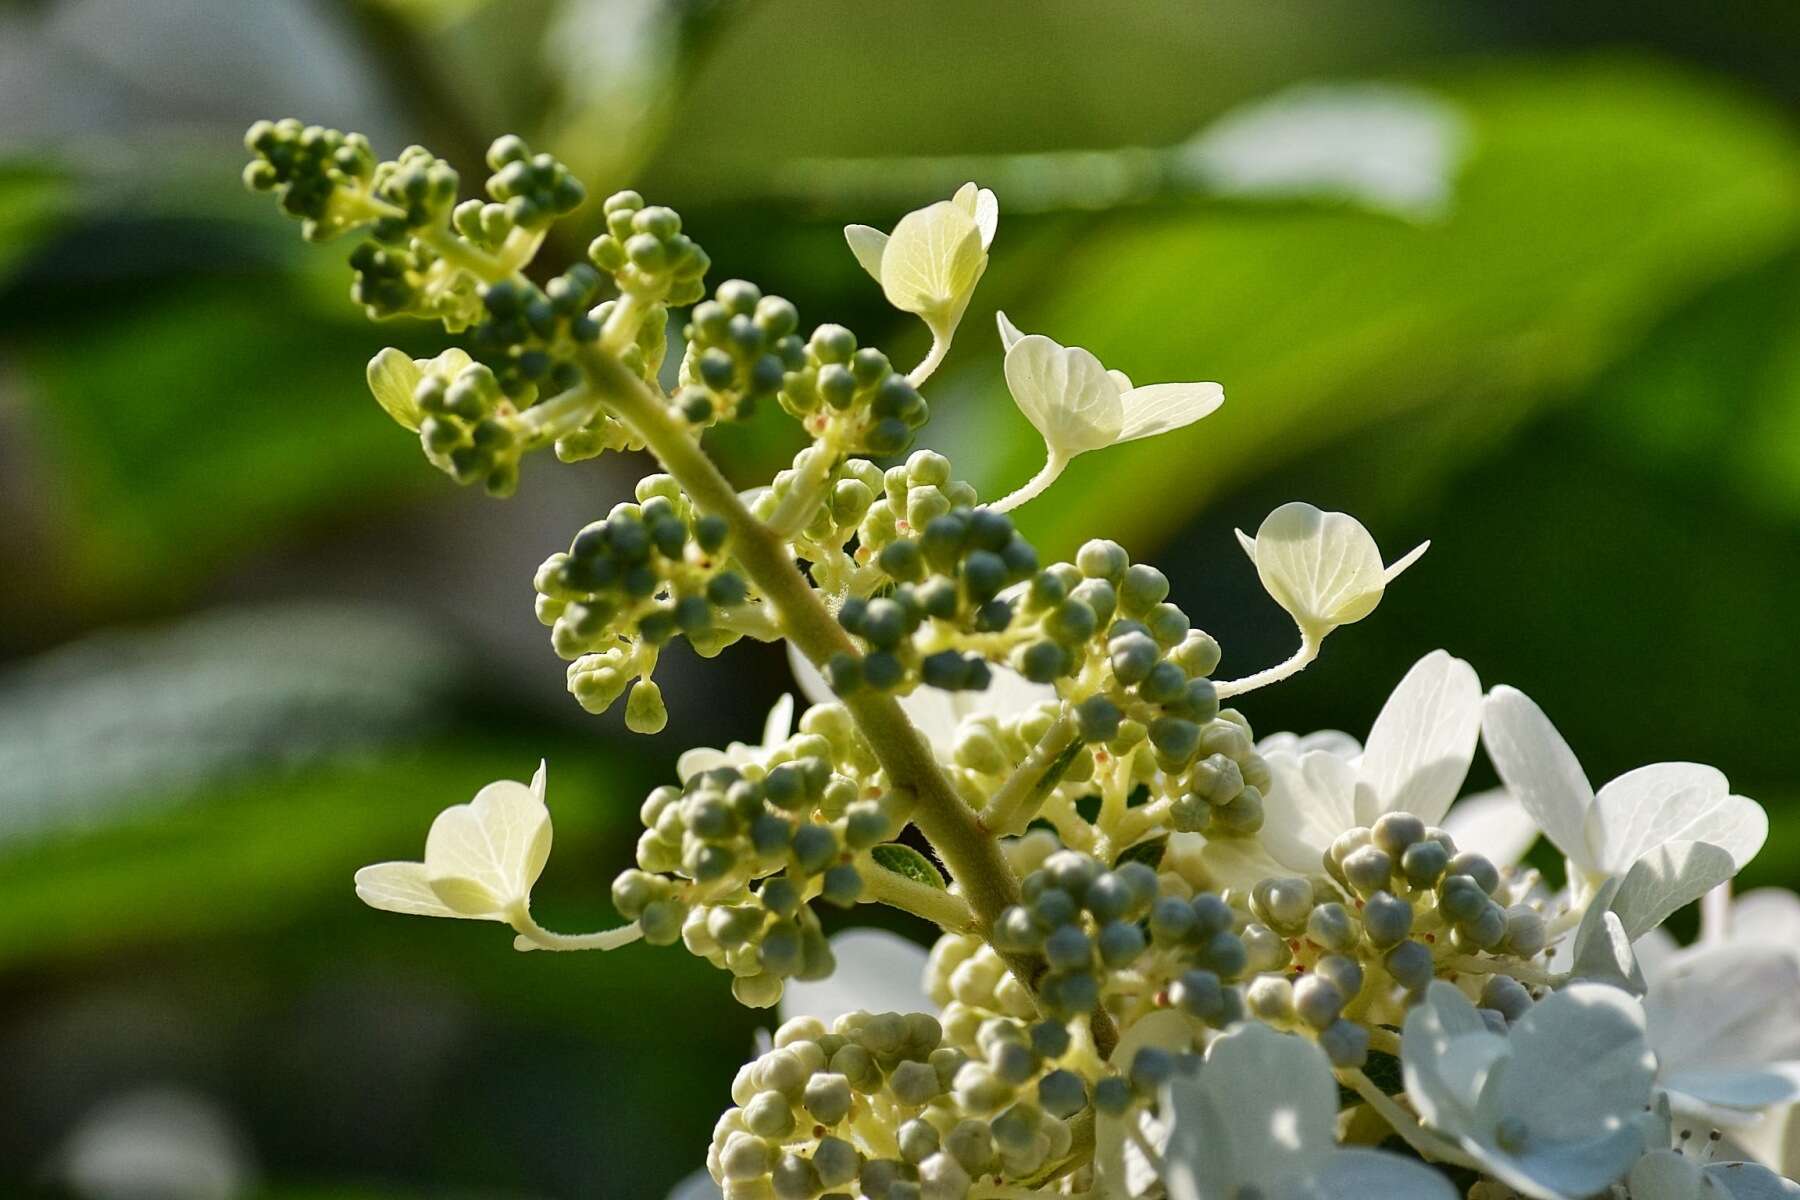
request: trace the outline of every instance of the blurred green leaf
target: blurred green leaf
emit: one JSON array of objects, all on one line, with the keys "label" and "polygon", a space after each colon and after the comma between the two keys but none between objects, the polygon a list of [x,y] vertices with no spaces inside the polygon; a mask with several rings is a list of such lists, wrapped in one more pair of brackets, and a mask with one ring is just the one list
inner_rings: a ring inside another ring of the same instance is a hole
[{"label": "blurred green leaf", "polygon": [[322,318],[283,287],[239,278],[196,285],[117,306],[73,336],[57,335],[25,347],[31,387],[70,524],[58,546],[69,555],[67,592],[107,609],[106,592],[136,592],[130,607],[183,593],[197,575],[295,517],[366,503],[400,479],[423,480],[417,450],[368,397],[362,369],[375,339],[351,306],[340,301],[342,318]]},{"label": "blurred green leaf", "polygon": [[[1228,401],[1222,412],[1188,430],[1081,457],[1048,496],[1021,509],[1020,522],[1049,552],[1064,553],[1099,529],[1132,545],[1159,541],[1223,488],[1370,424],[1433,408],[1446,414],[1434,457],[1396,453],[1381,469],[1401,478],[1431,478],[1517,423],[1533,403],[1580,386],[1632,344],[1652,320],[1702,287],[1779,251],[1800,217],[1800,159],[1790,130],[1770,112],[1674,71],[1622,61],[1592,61],[1555,67],[1500,67],[1439,85],[1468,115],[1476,146],[1444,224],[1418,227],[1346,211],[1198,206],[1104,218],[1071,233],[1067,222],[1048,223],[1010,269],[1000,254],[987,298],[1003,297],[1019,327],[1088,347],[1139,382],[1207,377],[1225,383]],[[936,388],[934,443],[960,449],[958,467],[995,495],[1034,472],[1042,451],[992,369]],[[988,337],[983,313],[964,323],[969,341]]]},{"label": "blurred green leaf", "polygon": [[71,210],[73,196],[67,180],[58,172],[25,164],[0,163],[0,281],[16,263],[55,229],[60,219]]},{"label": "blurred green leaf", "polygon": [[[317,906],[355,906],[350,877],[358,867],[377,860],[419,857],[430,822],[447,805],[464,802],[486,783],[499,778],[527,779],[536,764],[530,753],[496,743],[458,742],[263,777],[219,789],[203,803],[168,808],[149,819],[35,847],[29,855],[10,858],[0,876],[0,964],[15,965],[22,959],[96,953],[103,948],[266,929],[305,919]],[[597,837],[616,833],[636,809],[634,781],[618,755],[593,753],[588,751],[554,756],[551,795],[558,846],[543,889],[552,900]],[[486,931],[504,948],[511,937],[497,928]],[[369,920],[409,919],[370,912]]]},{"label": "blurred green leaf", "polygon": [[871,851],[871,858],[877,866],[915,882],[941,890],[946,886],[941,874],[922,853],[912,847],[899,843],[885,843],[874,847]]}]

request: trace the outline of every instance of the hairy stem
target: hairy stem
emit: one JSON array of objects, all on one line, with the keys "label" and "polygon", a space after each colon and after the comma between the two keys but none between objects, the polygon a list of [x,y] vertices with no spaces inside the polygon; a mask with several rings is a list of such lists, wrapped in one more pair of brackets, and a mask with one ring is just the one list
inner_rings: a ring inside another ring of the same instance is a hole
[{"label": "hairy stem", "polygon": [[1014,825],[1034,814],[1042,800],[1049,771],[1074,741],[1076,734],[1075,723],[1065,711],[994,794],[981,812],[981,823],[997,833],[1011,832]]},{"label": "hairy stem", "polygon": [[1044,466],[1034,476],[1018,489],[987,507],[996,512],[1007,512],[1024,504],[1044,492],[1061,474],[1068,464],[1069,459],[1051,450]]},{"label": "hairy stem", "polygon": [[1295,654],[1283,663],[1240,679],[1221,682],[1216,685],[1216,695],[1222,699],[1232,697],[1268,686],[1286,679],[1302,670],[1317,658],[1322,638],[1306,630],[1302,630],[1302,642]]}]

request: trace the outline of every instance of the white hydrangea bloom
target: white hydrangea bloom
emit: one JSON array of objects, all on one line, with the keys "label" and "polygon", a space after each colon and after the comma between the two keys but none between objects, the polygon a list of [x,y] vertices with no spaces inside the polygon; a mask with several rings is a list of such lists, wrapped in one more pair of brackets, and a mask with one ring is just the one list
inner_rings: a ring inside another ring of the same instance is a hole
[{"label": "white hydrangea bloom", "polygon": [[1381,1196],[1401,1200],[1454,1200],[1456,1193],[1444,1176],[1424,1164],[1376,1150],[1342,1147],[1336,1141],[1337,1093],[1328,1059],[1314,1043],[1250,1021],[1217,1038],[1209,1048],[1204,1067],[1193,1077],[1179,1077],[1169,1086],[1169,1109],[1172,1119],[1163,1175],[1169,1200],[1235,1200],[1248,1195],[1264,1200],[1315,1200],[1351,1196]]},{"label": "white hydrangea bloom", "polygon": [[850,225],[845,228],[846,241],[861,266],[880,284],[888,301],[898,309],[920,316],[935,336],[932,354],[910,378],[916,385],[935,368],[951,338],[988,263],[988,251],[997,229],[998,205],[994,193],[971,182],[962,186],[949,201],[939,201],[903,216],[890,235],[867,225]]},{"label": "white hydrangea bloom", "polygon": [[1024,335],[1001,312],[996,316],[1005,353],[1004,372],[1010,392],[1019,408],[1046,441],[1046,465],[1026,484],[990,507],[997,511],[1009,511],[1042,493],[1078,454],[1182,428],[1211,414],[1223,404],[1224,394],[1220,384],[1208,382],[1154,384],[1137,388],[1123,372],[1108,370],[1091,352],[1079,347],[1065,347],[1043,335]]},{"label": "white hydrangea bloom", "polygon": [[[1263,744],[1272,784],[1264,799],[1265,821],[1256,838],[1267,858],[1247,855],[1241,839],[1223,839],[1207,844],[1205,862],[1224,880],[1244,887],[1271,873],[1314,875],[1332,842],[1349,829],[1369,826],[1387,812],[1408,812],[1432,826],[1441,823],[1463,784],[1479,734],[1482,688],[1470,664],[1438,649],[1416,663],[1395,688],[1374,723],[1365,749],[1342,734],[1306,742],[1268,741]],[[1302,744],[1322,747],[1300,751]]]},{"label": "white hydrangea bloom", "polygon": [[1301,630],[1304,643],[1315,645],[1334,629],[1363,619],[1377,607],[1387,584],[1420,558],[1430,544],[1426,541],[1386,568],[1374,539],[1360,523],[1345,513],[1323,511],[1305,502],[1290,502],[1274,510],[1261,524],[1254,539],[1238,529],[1237,538],[1257,568],[1264,589],[1291,615]]},{"label": "white hydrangea bloom", "polygon": [[1595,1195],[1624,1174],[1644,1151],[1645,1115],[1656,1065],[1647,1040],[1643,1009],[1625,992],[1600,984],[1573,984],[1539,1001],[1503,1035],[1490,1029],[1472,1004],[1455,986],[1438,980],[1408,1014],[1404,1025],[1402,1056],[1406,1093],[1428,1125],[1448,1137],[1500,1181],[1533,1200],[1568,1200]]}]

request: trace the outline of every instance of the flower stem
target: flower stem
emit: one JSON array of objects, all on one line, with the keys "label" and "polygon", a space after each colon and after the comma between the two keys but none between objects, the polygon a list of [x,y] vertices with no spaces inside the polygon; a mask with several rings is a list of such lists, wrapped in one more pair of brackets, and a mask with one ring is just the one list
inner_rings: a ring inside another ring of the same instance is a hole
[{"label": "flower stem", "polygon": [[1337,1076],[1393,1128],[1394,1132],[1414,1150],[1429,1161],[1443,1161],[1478,1170],[1480,1165],[1455,1146],[1425,1128],[1394,1099],[1384,1093],[1362,1070],[1353,1068],[1338,1070]]},{"label": "flower stem", "polygon": [[1048,772],[1074,740],[1076,731],[1074,722],[1065,711],[1052,725],[991,798],[980,814],[981,824],[997,833],[1011,832],[1014,825],[1034,814],[1042,800]]},{"label": "flower stem", "polygon": [[609,950],[618,948],[636,941],[642,937],[643,931],[637,922],[613,929],[578,935],[559,934],[545,929],[537,923],[527,908],[522,905],[508,916],[517,935],[514,948],[521,950],[575,951],[582,950]]},{"label": "flower stem", "polygon": [[948,932],[968,934],[978,932],[978,921],[967,903],[954,893],[913,880],[875,864],[868,855],[863,855],[857,865],[863,879],[862,902],[881,903],[912,914],[938,925]]},{"label": "flower stem", "polygon": [[987,506],[994,512],[1007,512],[1020,506],[1041,494],[1057,479],[1069,463],[1070,459],[1054,451],[1050,451],[1045,464],[1028,482],[1005,497]]},{"label": "flower stem", "polygon": [[1216,684],[1216,695],[1222,699],[1240,695],[1284,680],[1299,672],[1316,659],[1323,639],[1307,630],[1301,629],[1301,645],[1292,657],[1280,664],[1249,676]]},{"label": "flower stem", "polygon": [[924,383],[935,371],[945,358],[950,345],[950,338],[940,335],[934,327],[932,344],[926,356],[906,377],[908,383],[916,388]]},{"label": "flower stem", "polygon": [[1514,964],[1495,959],[1484,959],[1473,956],[1457,955],[1442,959],[1439,965],[1470,974],[1485,975],[1507,975],[1524,983],[1555,988],[1565,981],[1564,977],[1521,963]]}]

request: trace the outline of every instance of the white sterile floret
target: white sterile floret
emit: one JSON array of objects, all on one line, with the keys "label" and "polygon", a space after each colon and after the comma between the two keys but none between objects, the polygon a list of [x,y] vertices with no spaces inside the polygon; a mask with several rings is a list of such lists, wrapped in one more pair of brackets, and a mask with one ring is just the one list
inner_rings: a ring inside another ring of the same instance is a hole
[{"label": "white sterile floret", "polygon": [[635,924],[602,933],[572,937],[550,933],[539,928],[529,913],[530,893],[545,866],[552,844],[552,824],[544,798],[547,767],[541,763],[530,785],[508,780],[487,784],[469,802],[444,809],[428,831],[423,862],[384,862],[359,869],[354,879],[357,896],[372,907],[405,914],[495,921],[512,925],[520,935],[518,948],[607,949],[633,941],[642,934]]},{"label": "white sterile floret", "polygon": [[430,359],[413,359],[400,350],[390,347],[384,349],[371,359],[366,370],[367,381],[374,398],[397,423],[414,432],[418,432],[423,416],[415,399],[415,391],[427,372],[435,373],[447,379],[453,377],[473,361],[465,350],[453,347]]},{"label": "white sterile floret", "polygon": [[1209,382],[1153,384],[1137,388],[1123,372],[1109,371],[1092,353],[1079,347],[1065,347],[1043,335],[1024,335],[1001,313],[996,316],[1005,353],[1004,370],[1008,388],[1017,405],[1046,443],[1046,464],[1030,482],[990,507],[1005,512],[1039,495],[1081,453],[1181,428],[1215,412],[1225,400],[1221,385]]},{"label": "white sterile floret", "polygon": [[1677,762],[1653,764],[1623,774],[1595,792],[1571,749],[1539,707],[1516,688],[1495,687],[1483,704],[1482,740],[1504,784],[1569,861],[1571,877],[1590,889],[1606,876],[1625,879],[1614,905],[1632,939],[1640,937],[1672,912],[1730,878],[1759,851],[1768,833],[1767,815],[1755,801],[1731,793],[1725,775],[1706,765]]},{"label": "white sterile floret", "polygon": [[1336,1141],[1337,1093],[1328,1058],[1314,1043],[1250,1021],[1215,1039],[1197,1076],[1178,1077],[1168,1086],[1172,1124],[1163,1174],[1169,1200],[1232,1200],[1249,1195],[1264,1200],[1325,1200],[1332,1197],[1379,1196],[1403,1200],[1452,1200],[1457,1194],[1442,1175],[1423,1164],[1377,1150],[1341,1147]]},{"label": "white sterile floret", "polygon": [[1601,984],[1574,984],[1537,1002],[1504,1035],[1494,1032],[1456,986],[1438,980],[1408,1014],[1403,1031],[1402,1058],[1406,1093],[1428,1126],[1447,1136],[1498,1180],[1533,1200],[1573,1200],[1594,1195],[1625,1174],[1644,1150],[1646,1110],[1656,1065],[1648,1044],[1643,1010],[1627,993]]},{"label": "white sterile floret", "polygon": [[951,200],[937,202],[903,216],[890,235],[866,225],[846,226],[846,240],[859,263],[880,284],[888,301],[900,310],[920,316],[933,332],[935,343],[932,357],[916,373],[915,384],[937,364],[968,304],[975,287],[988,264],[988,251],[997,228],[998,206],[994,193],[971,182],[959,189]]},{"label": "white sterile floret", "polygon": [[[1354,828],[1371,826],[1386,813],[1411,813],[1428,825],[1439,825],[1463,784],[1478,739],[1482,688],[1471,665],[1439,649],[1425,656],[1408,671],[1387,700],[1371,729],[1366,748],[1351,756],[1344,753],[1356,743],[1341,733],[1326,742],[1272,742],[1264,755],[1272,780],[1264,799],[1265,821],[1256,839],[1271,860],[1287,871],[1304,876],[1318,872],[1322,857],[1340,835]],[[1206,847],[1207,864],[1227,881],[1246,886],[1268,873],[1247,857],[1240,839],[1219,839]],[[1304,743],[1326,747],[1297,752]]]},{"label": "white sterile floret", "polygon": [[679,780],[684,784],[696,775],[722,767],[741,767],[750,763],[764,764],[770,753],[787,741],[793,730],[794,701],[792,695],[784,693],[772,706],[766,718],[761,742],[757,746],[733,741],[723,750],[710,747],[694,747],[682,752],[677,761],[676,770]]},{"label": "white sterile floret", "polygon": [[1789,947],[1727,942],[1683,948],[1643,968],[1648,984],[1644,1000],[1651,1044],[1659,1061],[1659,1081],[1677,1111],[1721,1126],[1748,1125],[1769,1107],[1800,1100],[1800,961]]},{"label": "white sterile floret", "polygon": [[1337,627],[1361,620],[1376,608],[1388,583],[1415,562],[1431,544],[1426,541],[1386,568],[1374,539],[1360,523],[1345,513],[1324,511],[1306,502],[1290,502],[1274,510],[1260,525],[1254,540],[1239,529],[1236,536],[1255,565],[1266,592],[1294,618],[1306,642],[1315,644]]},{"label": "white sterile floret", "polygon": [[1626,1180],[1629,1200],[1792,1200],[1800,1195],[1800,1185],[1757,1162],[1722,1160],[1717,1134],[1695,1147],[1689,1129],[1676,1136],[1673,1114],[1665,1096],[1657,1100],[1649,1123],[1652,1148],[1634,1164]]}]

